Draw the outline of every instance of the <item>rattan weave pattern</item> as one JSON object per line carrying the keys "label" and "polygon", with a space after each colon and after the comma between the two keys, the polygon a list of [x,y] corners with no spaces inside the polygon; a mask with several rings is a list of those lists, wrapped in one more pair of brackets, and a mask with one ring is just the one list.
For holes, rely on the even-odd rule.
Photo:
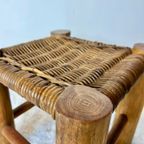
{"label": "rattan weave pattern", "polygon": [[97,42],[93,42],[79,39],[75,38],[61,37],[50,37],[43,39],[34,41],[22,44],[4,49],[1,50],[2,54],[0,58],[0,82],[4,84],[10,88],[14,90],[27,99],[44,110],[50,113],[54,116],[55,112],[55,105],[58,97],[62,92],[68,85],[75,85],[77,84],[90,86],[96,88],[103,93],[109,97],[112,101],[115,107],[139,76],[143,72],[144,68],[144,57],[141,55],[136,55],[132,54],[132,51],[128,48],[119,47],[114,45],[109,45]]}

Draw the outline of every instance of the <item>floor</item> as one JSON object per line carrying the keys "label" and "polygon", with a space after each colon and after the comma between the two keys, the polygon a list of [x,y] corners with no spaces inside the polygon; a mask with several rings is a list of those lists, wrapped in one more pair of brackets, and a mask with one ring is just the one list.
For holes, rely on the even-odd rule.
{"label": "floor", "polygon": [[[16,128],[25,138],[31,142],[31,144],[54,144],[55,142],[55,121],[53,120],[52,119],[50,115],[36,107],[34,107],[23,115],[22,115],[16,119]],[[132,144],[144,144],[144,112],[143,112],[136,131]],[[12,102],[12,104],[13,108],[17,106],[21,103],[24,102],[24,99],[16,95],[18,94],[14,93],[16,92],[10,91]]]}

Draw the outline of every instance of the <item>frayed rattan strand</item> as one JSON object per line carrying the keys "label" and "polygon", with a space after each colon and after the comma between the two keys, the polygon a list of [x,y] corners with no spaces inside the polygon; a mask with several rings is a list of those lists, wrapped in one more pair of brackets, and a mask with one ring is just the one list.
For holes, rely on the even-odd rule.
{"label": "frayed rattan strand", "polygon": [[60,85],[70,86],[71,84],[61,81],[58,80],[51,76],[47,74],[45,74],[41,71],[35,68],[33,68],[27,67],[22,64],[20,64],[13,60],[9,58],[4,57],[0,57],[0,60],[3,60],[15,66],[17,66],[21,68],[23,70],[33,72],[38,76],[42,77],[47,79],[52,83]]}

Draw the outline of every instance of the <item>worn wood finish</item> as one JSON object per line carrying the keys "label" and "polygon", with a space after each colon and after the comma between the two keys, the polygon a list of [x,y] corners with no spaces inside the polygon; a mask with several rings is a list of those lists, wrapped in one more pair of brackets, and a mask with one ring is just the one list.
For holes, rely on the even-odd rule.
{"label": "worn wood finish", "polygon": [[71,33],[71,31],[69,30],[55,30],[51,32],[51,35],[54,36],[65,36],[70,37]]}
{"label": "worn wood finish", "polygon": [[59,96],[67,86],[72,85],[84,85],[95,88],[102,93],[110,98],[115,108],[124,95],[131,86],[136,80],[139,76],[144,68],[143,62],[144,58],[140,55],[131,55],[132,52],[130,48],[122,47],[84,40],[79,39],[70,37],[59,37],[51,36],[51,37],[33,41],[15,46],[3,49],[1,49],[2,55],[0,58],[0,82],[7,86],[21,95],[31,102],[50,114],[55,118],[55,107],[57,100]]}
{"label": "worn wood finish", "polygon": [[[132,139],[134,135],[138,121],[140,117],[141,112],[142,112],[144,100],[144,74],[142,74],[142,75],[133,86],[129,92],[125,97],[120,103],[116,110],[116,117],[114,123],[114,124],[117,123],[118,120],[120,115],[123,114],[127,115],[128,120],[124,127],[119,136],[115,142],[115,144],[131,144]],[[112,142],[109,144],[113,144]]]}
{"label": "worn wood finish", "polygon": [[33,107],[34,107],[34,104],[33,104],[29,102],[26,102],[17,107],[13,110],[14,116],[14,118],[17,118],[19,116]]}
{"label": "worn wood finish", "polygon": [[18,132],[13,128],[9,126],[5,126],[5,128],[4,126],[1,132],[4,137],[8,140],[10,144],[30,144],[24,137],[23,138],[19,132]]}
{"label": "worn wood finish", "polygon": [[107,97],[96,90],[85,86],[81,86],[77,85],[75,86],[71,86],[69,87],[61,94],[59,99],[56,105],[56,115],[57,135],[56,144],[104,144],[106,143],[107,135],[112,108],[113,107],[111,101]]}
{"label": "worn wood finish", "polygon": [[[143,89],[144,83],[144,75],[143,73],[136,82],[131,88],[129,92],[122,101],[121,101],[116,110],[116,115],[111,133],[110,133],[108,141],[108,144],[131,144],[131,142],[135,132],[139,118],[143,108],[144,98],[144,87]],[[132,50],[133,54],[140,55],[144,55],[144,44],[140,43],[136,44],[135,44],[133,49]],[[119,122],[120,120],[121,115],[125,115],[127,118],[127,122],[125,123],[120,123]],[[121,128],[121,130],[118,129]],[[117,135],[116,136],[116,137],[113,136]],[[118,122],[119,124],[118,126]],[[143,64],[144,66],[144,63]]]}
{"label": "worn wood finish", "polygon": [[126,115],[123,114],[119,115],[119,116],[117,120],[113,125],[108,135],[108,137],[107,144],[114,144],[122,131],[126,124],[128,120]]}
{"label": "worn wood finish", "polygon": [[133,53],[137,54],[141,54],[144,55],[144,43],[139,43],[135,44],[133,49]]}
{"label": "worn wood finish", "polygon": [[[66,36],[68,34],[60,34],[66,32],[59,32],[56,36],[52,36],[48,38],[41,39],[6,48],[0,50],[0,82],[18,93],[24,97],[29,101],[49,113],[55,118],[57,100],[59,101],[57,105],[57,128],[58,134],[57,143],[71,143],[71,141],[79,144],[88,142],[95,143],[105,143],[107,133],[107,129],[110,116],[110,107],[106,110],[108,104],[107,100],[110,99],[115,109],[120,101],[122,100],[125,94],[143,72],[144,68],[144,58],[141,52],[133,54],[131,49],[127,47],[123,47],[84,40],[79,39]],[[125,108],[127,113],[121,113],[125,115],[131,111],[132,100],[137,102],[137,97],[132,98],[127,98],[124,103],[128,104],[130,108]],[[70,95],[69,99],[64,98],[68,101],[68,106],[62,101],[61,94],[63,94]],[[121,120],[120,119],[113,129],[117,130],[119,122],[121,126]],[[84,85],[90,87],[97,89],[94,93],[91,88],[83,87]],[[78,86],[68,87],[71,85],[83,85],[82,88]],[[69,104],[73,105],[75,106],[68,108]],[[68,93],[64,91],[69,87]],[[2,120],[7,119],[2,115]],[[128,99],[132,99],[129,105]],[[128,119],[132,116],[128,114]],[[120,129],[125,129],[123,125]],[[64,135],[65,131],[69,134]],[[3,107],[1,111],[5,111]],[[100,140],[98,140],[98,136],[100,136]],[[59,111],[58,107],[62,108]],[[96,91],[102,92],[100,94]],[[63,106],[59,103],[65,104]],[[96,104],[93,104],[94,100]],[[73,103],[71,104],[70,99]],[[106,96],[109,98],[104,98]]]}
{"label": "worn wood finish", "polygon": [[[0,83],[0,132],[4,126],[7,125],[14,127],[13,115],[12,110],[10,99],[9,95],[8,88],[4,86],[4,85]],[[1,131],[0,133],[0,144],[9,144],[9,142],[1,135]]]}

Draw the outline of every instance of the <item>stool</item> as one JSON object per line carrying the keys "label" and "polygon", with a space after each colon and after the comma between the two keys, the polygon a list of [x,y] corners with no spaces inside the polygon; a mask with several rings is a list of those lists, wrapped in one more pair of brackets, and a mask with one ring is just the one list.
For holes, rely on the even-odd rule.
{"label": "stool", "polygon": [[[56,144],[130,144],[132,140],[143,106],[144,102],[144,87],[144,77],[143,73],[144,69],[144,44],[136,44],[133,49],[126,47],[117,46],[94,41],[85,40],[73,37],[70,37],[70,31],[54,31],[50,37],[37,40],[2,49],[0,51],[0,144],[29,144],[29,142],[15,130],[14,118],[16,118],[34,106],[37,106],[50,114],[56,121]],[[12,110],[8,89],[8,88],[12,89],[28,101]],[[112,129],[109,131],[109,126],[111,115],[115,109],[116,114]]]}

